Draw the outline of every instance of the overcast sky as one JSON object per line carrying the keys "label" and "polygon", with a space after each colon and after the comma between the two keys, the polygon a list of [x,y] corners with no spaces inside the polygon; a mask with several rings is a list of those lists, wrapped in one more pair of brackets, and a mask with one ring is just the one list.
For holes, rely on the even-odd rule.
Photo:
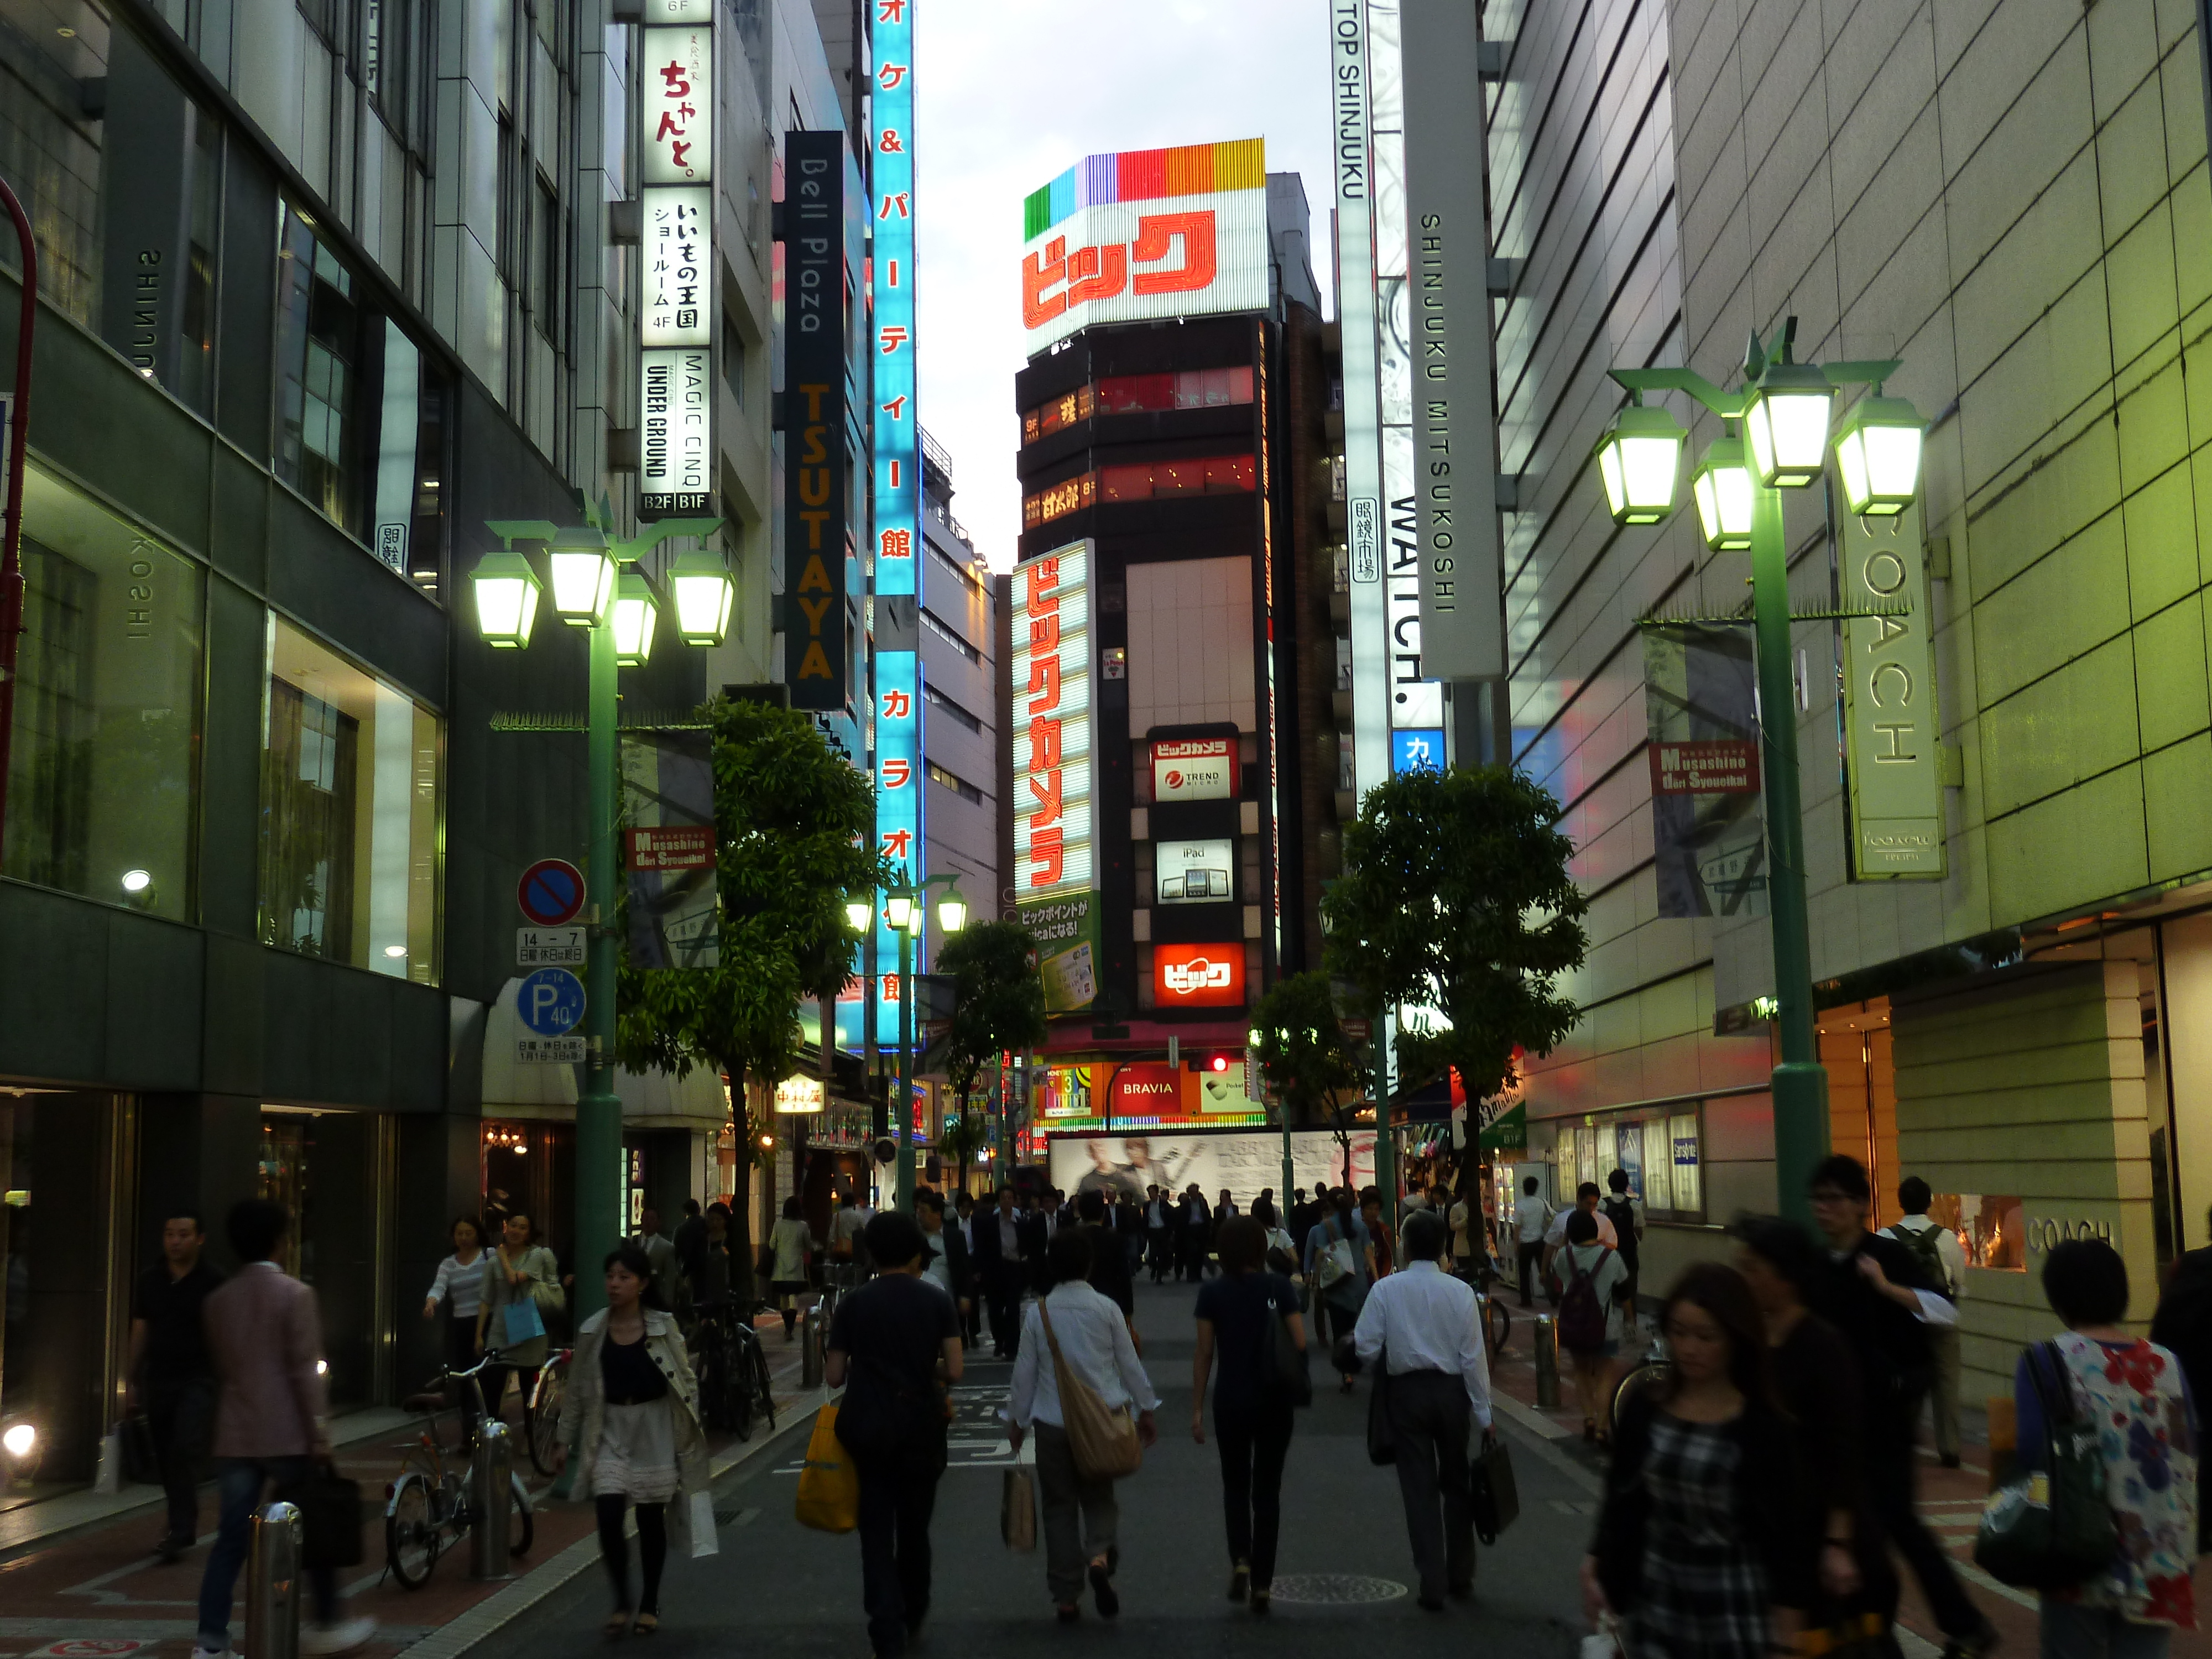
{"label": "overcast sky", "polygon": [[921,14],[916,32],[916,132],[920,407],[922,423],[954,459],[955,513],[995,569],[1010,568],[1019,528],[1012,379],[1024,361],[1019,281],[1022,199],[1086,155],[1263,137],[1269,171],[1302,173],[1312,215],[1314,273],[1328,295],[1328,71],[1326,0],[1117,0],[1109,7],[1079,7],[1042,0],[950,0]]}

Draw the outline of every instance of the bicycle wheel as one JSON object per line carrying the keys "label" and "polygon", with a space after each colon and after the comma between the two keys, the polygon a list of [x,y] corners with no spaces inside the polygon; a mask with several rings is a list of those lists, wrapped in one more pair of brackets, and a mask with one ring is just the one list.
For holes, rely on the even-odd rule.
{"label": "bicycle wheel", "polygon": [[441,1521],[438,1492],[422,1475],[410,1473],[397,1482],[385,1516],[387,1564],[394,1577],[408,1590],[420,1589],[428,1583],[441,1550]]}
{"label": "bicycle wheel", "polygon": [[1491,1353],[1495,1354],[1504,1352],[1509,1341],[1511,1324],[1510,1313],[1497,1298],[1492,1297],[1486,1300],[1486,1337]]}
{"label": "bicycle wheel", "polygon": [[532,1397],[527,1452],[531,1463],[539,1474],[550,1477],[558,1474],[563,1449],[560,1425],[561,1410],[565,1394],[567,1369],[565,1363],[556,1362],[542,1370]]}
{"label": "bicycle wheel", "polygon": [[514,1557],[526,1556],[534,1540],[534,1520],[527,1492],[520,1474],[510,1474],[509,1554]]}
{"label": "bicycle wheel", "polygon": [[1631,1370],[1616,1388],[1612,1399],[1608,1417],[1609,1431],[1617,1431],[1628,1402],[1635,1395],[1656,1389],[1672,1368],[1666,1362],[1647,1361]]}
{"label": "bicycle wheel", "polygon": [[776,1426],[772,1387],[764,1349],[756,1336],[748,1345],[752,1390],[761,1418],[771,1434]]}

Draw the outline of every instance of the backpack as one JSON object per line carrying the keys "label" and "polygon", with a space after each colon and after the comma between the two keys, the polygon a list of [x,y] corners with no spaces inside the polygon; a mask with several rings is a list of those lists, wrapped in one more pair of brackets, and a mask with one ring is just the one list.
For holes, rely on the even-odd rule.
{"label": "backpack", "polygon": [[1601,1204],[1602,1212],[1613,1225],[1619,1243],[1618,1248],[1625,1264],[1633,1272],[1636,1267],[1638,1251],[1634,1224],[1635,1212],[1632,1200],[1627,1196],[1607,1196]]}
{"label": "backpack", "polygon": [[1586,1270],[1577,1267],[1571,1245],[1565,1249],[1571,1278],[1559,1304],[1556,1323],[1559,1343],[1573,1353],[1584,1354],[1600,1352],[1607,1341],[1607,1313],[1595,1290],[1595,1281],[1613,1250],[1601,1245],[1595,1266]]}
{"label": "backpack", "polygon": [[1918,1230],[1908,1230],[1901,1223],[1889,1230],[1892,1237],[1904,1245],[1920,1267],[1929,1285],[1948,1296],[1951,1291],[1948,1273],[1940,1253],[1940,1241],[1943,1230],[1935,1223]]}

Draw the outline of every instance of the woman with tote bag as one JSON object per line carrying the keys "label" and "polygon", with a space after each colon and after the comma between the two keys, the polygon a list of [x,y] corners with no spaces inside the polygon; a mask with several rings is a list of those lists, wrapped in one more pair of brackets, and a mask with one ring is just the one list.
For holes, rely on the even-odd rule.
{"label": "woman with tote bag", "polygon": [[1010,1440],[1016,1454],[1033,1428],[1046,1540],[1048,1586],[1061,1623],[1076,1621],[1086,1571],[1098,1615],[1111,1620],[1120,1609],[1112,1577],[1118,1562],[1118,1513],[1110,1467],[1132,1471],[1124,1449],[1130,1436],[1139,1449],[1157,1439],[1152,1411],[1161,1403],[1133,1346],[1121,1308],[1088,1284],[1092,1237],[1087,1229],[1072,1228],[1054,1235],[1047,1249],[1048,1292],[1026,1309],[1007,1409]]}
{"label": "woman with tote bag", "polygon": [[[696,1385],[682,1334],[672,1315],[646,1304],[652,1266],[642,1249],[626,1243],[605,1258],[606,1308],[583,1321],[578,1337],[562,1414],[562,1439],[580,1460],[572,1492],[595,1505],[602,1555],[612,1583],[616,1608],[603,1627],[604,1635],[649,1634],[658,1628],[659,1591],[666,1555],[671,1507],[678,1538],[695,1556],[714,1553],[716,1547],[706,1445],[698,1415]],[[624,1520],[635,1508],[643,1580],[641,1598],[632,1604]]]}
{"label": "woman with tote bag", "polygon": [[477,1349],[497,1348],[501,1364],[488,1368],[481,1379],[487,1414],[499,1419],[507,1376],[516,1376],[524,1408],[526,1435],[531,1428],[530,1399],[549,1351],[548,1316],[559,1314],[566,1306],[556,1257],[550,1248],[532,1243],[533,1225],[529,1215],[517,1211],[505,1218],[501,1244],[483,1259],[477,1327]]}

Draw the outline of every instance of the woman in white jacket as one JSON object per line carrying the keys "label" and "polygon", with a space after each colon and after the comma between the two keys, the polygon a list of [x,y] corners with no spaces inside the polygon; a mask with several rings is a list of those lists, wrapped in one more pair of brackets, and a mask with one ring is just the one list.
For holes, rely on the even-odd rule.
{"label": "woman in white jacket", "polygon": [[1094,1390],[1109,1411],[1134,1408],[1140,1444],[1149,1447],[1157,1437],[1152,1411],[1161,1403],[1135,1351],[1121,1308],[1089,1284],[1091,1230],[1073,1228],[1054,1234],[1047,1249],[1048,1291],[1025,1310],[1007,1412],[1012,1444],[1017,1452],[1033,1427],[1047,1552],[1047,1583],[1061,1623],[1077,1620],[1086,1566],[1097,1614],[1111,1620],[1120,1609],[1112,1577],[1118,1564],[1118,1510],[1112,1481],[1087,1480],[1078,1471],[1063,1421],[1059,1367]]}

